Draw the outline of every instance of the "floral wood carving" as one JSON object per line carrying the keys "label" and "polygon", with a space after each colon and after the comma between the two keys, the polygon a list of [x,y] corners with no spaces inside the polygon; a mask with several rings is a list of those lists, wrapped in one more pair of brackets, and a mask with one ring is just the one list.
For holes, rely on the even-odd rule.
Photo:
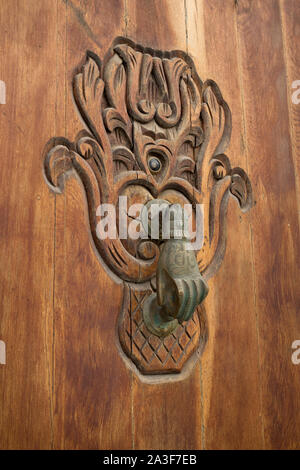
{"label": "floral wood carving", "polygon": [[[111,273],[124,283],[124,299],[118,321],[118,336],[122,350],[131,364],[135,364],[137,373],[148,376],[177,376],[194,363],[205,345],[207,334],[207,324],[203,306],[197,308],[192,318],[181,325],[167,338],[160,338],[150,333],[145,326],[141,312],[143,302],[156,289],[154,280],[159,253],[157,245],[150,240],[110,239],[99,240],[96,233],[97,220],[96,211],[100,203],[111,203],[117,207],[120,194],[128,197],[128,203],[144,203],[157,197],[172,202],[199,204],[204,204],[204,242],[196,257],[205,281],[215,274],[223,258],[225,250],[225,226],[226,210],[229,194],[237,199],[242,211],[247,211],[252,205],[251,185],[245,172],[240,168],[231,168],[229,159],[225,154],[231,135],[231,112],[215,82],[208,80],[203,83],[198,76],[191,58],[181,51],[164,52],[143,47],[123,38],[116,38],[103,62],[92,52],[88,52],[82,70],[74,76],[73,92],[76,105],[87,127],[79,133],[74,142],[58,137],[52,139],[45,148],[44,172],[47,183],[55,193],[63,192],[65,175],[76,175],[82,182],[88,204],[89,226],[95,248]],[[147,163],[153,155],[160,161],[160,170],[153,172]]]}

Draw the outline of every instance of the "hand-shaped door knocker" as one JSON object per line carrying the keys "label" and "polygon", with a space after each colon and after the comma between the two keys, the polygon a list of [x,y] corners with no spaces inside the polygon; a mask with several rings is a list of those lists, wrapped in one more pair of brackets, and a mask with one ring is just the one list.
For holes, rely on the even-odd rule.
{"label": "hand-shaped door knocker", "polygon": [[[94,248],[103,260],[114,281],[124,283],[124,296],[120,314],[116,320],[121,353],[125,361],[145,380],[153,380],[168,375],[168,379],[187,373],[196,361],[205,344],[207,333],[206,315],[202,302],[208,292],[207,282],[218,269],[225,253],[225,227],[226,211],[229,194],[237,199],[243,212],[252,206],[251,183],[242,168],[231,168],[229,159],[224,153],[229,144],[231,133],[231,112],[216,83],[210,79],[203,83],[197,75],[193,61],[188,55],[180,51],[165,52],[138,45],[124,38],[116,38],[102,63],[94,53],[88,52],[80,72],[74,75],[73,92],[76,105],[86,126],[72,142],[63,137],[54,137],[46,146],[44,161],[44,174],[49,187],[56,193],[63,192],[64,176],[74,174],[81,180],[88,203],[89,226]],[[107,211],[111,206],[115,221],[114,236],[101,236],[101,223],[108,214],[100,209],[105,205]],[[164,203],[165,207],[156,221],[159,236],[155,237],[146,219],[149,208]],[[176,206],[177,210],[169,225],[169,234],[161,234],[161,222],[168,211]],[[199,206],[201,228],[196,225],[193,230],[184,230],[186,218],[196,219]],[[136,237],[138,230],[132,230],[132,224],[139,225],[144,236]],[[202,232],[201,244],[193,242]],[[109,217],[108,226],[113,227],[113,217]],[[187,216],[186,207],[191,207],[191,213]],[[131,211],[138,204],[140,211]]]}
{"label": "hand-shaped door knocker", "polygon": [[[200,272],[194,250],[190,241],[190,233],[184,231],[184,226],[188,219],[183,208],[179,205],[173,205],[160,199],[153,199],[142,208],[141,218],[145,231],[151,235],[155,222],[157,226],[158,240],[161,247],[156,273],[156,288],[157,292],[150,295],[145,302],[143,308],[143,319],[148,330],[158,337],[165,337],[169,335],[177,328],[178,324],[189,321],[192,317],[196,308],[202,301],[208,293],[208,287]],[[156,211],[156,217],[149,218],[149,213],[154,204],[160,207],[162,211]],[[169,224],[165,240],[162,225],[167,220]],[[161,213],[161,219],[158,218]]]}

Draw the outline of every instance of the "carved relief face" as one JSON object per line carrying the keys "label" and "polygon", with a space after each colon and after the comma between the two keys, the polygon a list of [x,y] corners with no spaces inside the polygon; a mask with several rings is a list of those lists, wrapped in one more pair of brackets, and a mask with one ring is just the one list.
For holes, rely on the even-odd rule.
{"label": "carved relief face", "polygon": [[[126,44],[122,44],[115,47],[111,56],[104,67],[104,77],[106,77],[106,86],[105,91],[108,103],[113,107],[104,108],[104,113],[106,125],[111,132],[110,139],[114,151],[115,165],[115,172],[118,176],[122,171],[135,170],[143,172],[147,175],[148,186],[151,184],[157,194],[172,177],[182,178],[194,185],[195,179],[194,149],[201,144],[203,135],[200,121],[201,103],[201,81],[193,76],[193,65],[174,53],[158,53],[152,50],[146,50]],[[125,146],[131,161],[126,164],[124,158]],[[181,185],[178,180],[176,186]]]}
{"label": "carved relief face", "polygon": [[[195,148],[201,144],[203,135],[200,118],[201,106],[201,81],[194,77],[192,65],[179,54],[171,53],[159,54],[151,50],[146,50],[127,44],[121,44],[113,48],[112,54],[104,66],[105,88],[106,101],[103,108],[106,126],[110,130],[109,137],[114,156],[114,177],[119,180],[123,177],[126,182],[119,195],[127,195],[129,205],[136,203],[144,204],[153,197],[163,198],[173,203],[187,204],[194,201],[195,167]],[[136,242],[131,240],[121,242],[132,254],[136,252]],[[139,172],[138,180],[125,178],[131,169]]]}

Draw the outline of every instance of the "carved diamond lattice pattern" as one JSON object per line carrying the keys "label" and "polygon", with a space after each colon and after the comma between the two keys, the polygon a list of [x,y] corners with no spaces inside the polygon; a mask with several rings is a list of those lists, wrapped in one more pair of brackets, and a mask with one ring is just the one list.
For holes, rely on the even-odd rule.
{"label": "carved diamond lattice pattern", "polygon": [[196,311],[192,319],[182,325],[178,325],[177,329],[170,335],[165,338],[160,338],[150,333],[145,326],[142,315],[142,310],[143,304],[151,292],[149,291],[133,291],[130,292],[130,300],[128,308],[125,315],[125,339],[126,345],[132,359],[144,373],[155,373],[180,372],[182,365],[195,351],[199,344],[200,328],[198,315]]}

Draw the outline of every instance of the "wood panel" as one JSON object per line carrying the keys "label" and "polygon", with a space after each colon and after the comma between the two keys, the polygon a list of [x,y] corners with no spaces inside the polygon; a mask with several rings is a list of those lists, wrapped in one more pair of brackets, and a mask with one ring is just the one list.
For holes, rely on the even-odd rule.
{"label": "wood panel", "polygon": [[49,2],[21,1],[1,2],[0,8],[1,38],[1,54],[0,77],[6,84],[6,104],[0,104],[1,176],[1,207],[0,287],[1,291],[0,324],[0,337],[6,344],[7,353],[6,364],[0,366],[0,448],[42,449],[51,447],[51,378],[53,295],[54,199],[45,185],[42,175],[42,151],[45,141],[55,132],[56,80],[56,44],[53,40],[57,22],[57,11]]}
{"label": "wood panel", "polygon": [[[263,446],[260,394],[259,382],[260,378],[255,299],[254,295],[250,214],[242,214],[235,198],[230,198],[227,214],[227,245],[225,257],[218,274],[209,281],[210,293],[205,301],[209,317],[209,341],[202,360],[204,411],[205,447],[209,449],[232,449],[259,448]],[[232,167],[238,166],[248,171],[248,165],[244,139],[244,125],[235,20],[235,2],[218,2],[211,0],[200,2],[187,0],[187,13],[188,49],[198,67],[202,80],[213,79],[218,83],[224,98],[228,103],[232,113],[232,131],[231,142],[226,152],[232,163]]]}
{"label": "wood panel", "polygon": [[[131,448],[131,375],[120,356],[116,343],[116,324],[122,301],[122,287],[115,284],[106,274],[90,244],[83,192],[76,180],[69,180],[63,195],[56,198],[55,300],[55,352],[54,361],[55,367],[54,384],[54,448],[63,449],[113,449]],[[66,104],[65,119],[61,126],[62,135],[73,140],[83,125],[76,111],[72,97],[72,80],[75,72],[84,61],[87,50],[91,50],[102,59],[113,38],[123,33],[124,23],[124,2],[121,0],[83,3],[79,1],[65,2],[66,20],[64,65],[66,76],[65,98]],[[60,82],[64,82],[62,74]]]}
{"label": "wood panel", "polygon": [[[300,27],[299,23],[300,19],[300,3],[296,0],[281,0],[280,4],[283,38],[284,57],[286,70],[287,82],[287,96],[289,112],[290,132],[292,146],[292,150],[295,172],[298,207],[298,215],[300,219],[300,103],[293,102],[292,96],[300,87],[298,82],[297,89],[293,88],[293,84],[300,80]],[[299,91],[296,96],[299,100]]]}
{"label": "wood panel", "polygon": [[[1,172],[0,321],[0,340],[6,341],[7,365],[0,365],[0,448],[37,449],[148,449],[299,448],[300,368],[291,362],[291,343],[300,337],[299,296],[299,113],[300,106],[291,102],[292,82],[299,79],[299,6],[296,0],[102,0],[0,0],[1,52],[0,77],[7,85],[6,105],[0,104]],[[102,58],[115,37],[124,35],[141,44],[160,49],[181,49],[191,54],[201,79],[212,78],[217,82],[232,111],[233,131],[228,153],[233,166],[244,167],[252,180],[255,204],[250,213],[241,214],[234,198],[230,198],[227,216],[227,250],[220,271],[209,282],[210,291],[205,303],[209,324],[209,340],[202,359],[188,378],[181,381],[155,384],[142,382],[123,360],[118,348],[116,325],[122,301],[122,287],[111,280],[96,256],[90,243],[85,203],[79,182],[68,179],[64,194],[55,196],[49,191],[42,177],[42,150],[51,136],[64,136],[72,140],[83,126],[72,99],[72,77],[84,60],[86,51],[91,50]]]}
{"label": "wood panel", "polygon": [[254,184],[254,190],[257,195],[257,204],[251,214],[255,279],[255,294],[258,317],[260,350],[261,354],[261,377],[264,435],[266,448],[295,448],[299,446],[300,430],[298,417],[300,403],[299,390],[300,380],[299,371],[291,360],[291,344],[299,335],[300,326],[299,309],[299,233],[294,169],[289,131],[286,73],[285,68],[279,2],[271,0],[267,2],[261,1],[254,2],[243,0],[237,4],[237,23],[241,65],[241,81],[243,90],[245,117],[245,134],[250,176]]}
{"label": "wood panel", "polygon": [[[135,377],[133,383],[133,407],[134,419],[133,424],[134,448],[141,449],[186,449],[201,448],[202,414],[200,372],[199,365],[186,380],[174,383],[156,384],[145,384]],[[127,6],[127,36],[131,39],[144,45],[163,50],[181,49],[186,51],[186,13],[184,0],[155,0],[150,2],[146,0],[131,0]]]}

